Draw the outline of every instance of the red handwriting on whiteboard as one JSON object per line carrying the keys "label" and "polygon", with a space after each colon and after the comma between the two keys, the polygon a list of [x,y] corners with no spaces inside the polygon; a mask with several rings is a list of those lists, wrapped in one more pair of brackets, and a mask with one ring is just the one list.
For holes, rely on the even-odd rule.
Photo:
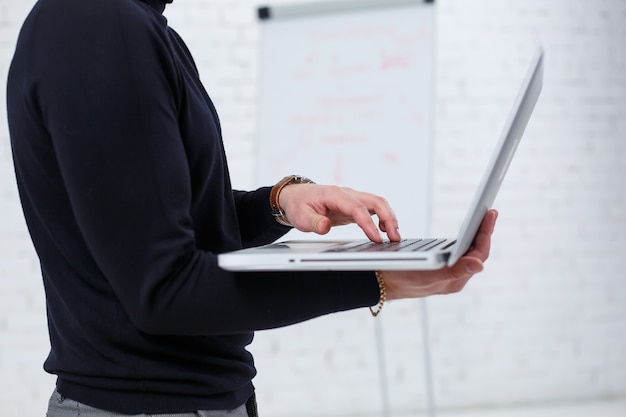
{"label": "red handwriting on whiteboard", "polygon": [[362,143],[367,140],[366,136],[362,134],[352,133],[347,133],[343,134],[330,134],[324,135],[320,138],[324,143],[333,144],[349,144]]}
{"label": "red handwriting on whiteboard", "polygon": [[381,58],[380,69],[384,71],[395,69],[406,69],[410,67],[410,55],[398,53],[396,54],[392,54],[382,49],[380,60]]}

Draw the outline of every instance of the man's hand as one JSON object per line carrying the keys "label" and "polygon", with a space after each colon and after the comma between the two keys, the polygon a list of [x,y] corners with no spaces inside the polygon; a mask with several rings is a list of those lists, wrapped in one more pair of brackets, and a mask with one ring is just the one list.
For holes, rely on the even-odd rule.
{"label": "man's hand", "polygon": [[[390,241],[397,241],[401,240],[396,216],[386,200],[382,197],[344,187],[319,185],[315,184],[292,184],[284,187],[279,196],[279,203],[290,223],[299,230],[305,232],[314,232],[322,235],[328,233],[331,227],[355,223],[361,228],[369,239],[375,242],[381,242],[383,238],[380,232],[385,232]],[[372,219],[374,214],[378,217],[379,223],[378,228]]]}
{"label": "man's hand", "polygon": [[483,270],[483,263],[487,260],[490,251],[491,239],[498,213],[494,210],[489,210],[486,214],[476,236],[472,247],[453,266],[431,271],[383,271],[383,277],[387,293],[387,300],[406,298],[419,298],[439,294],[449,294],[461,291],[473,275]]}

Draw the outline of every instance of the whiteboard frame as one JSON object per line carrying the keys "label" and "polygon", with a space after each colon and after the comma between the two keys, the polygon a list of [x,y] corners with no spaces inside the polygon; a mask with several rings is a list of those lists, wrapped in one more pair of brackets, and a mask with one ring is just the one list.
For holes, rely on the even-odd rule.
{"label": "whiteboard frame", "polygon": [[258,8],[258,18],[262,21],[273,19],[290,18],[306,15],[317,14],[323,14],[375,8],[387,8],[397,6],[426,4],[431,5],[436,0],[342,0],[338,1],[326,1],[296,4],[289,4],[270,6],[263,6]]}

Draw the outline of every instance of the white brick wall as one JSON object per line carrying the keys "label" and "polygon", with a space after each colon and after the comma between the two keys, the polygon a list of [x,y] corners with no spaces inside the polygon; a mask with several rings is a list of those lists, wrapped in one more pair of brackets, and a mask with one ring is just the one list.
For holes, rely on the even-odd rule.
{"label": "white brick wall", "polygon": [[[471,406],[575,400],[621,395],[626,392],[626,286],[620,261],[626,249],[626,123],[626,1],[504,2],[482,0],[471,2],[440,1],[437,135],[433,230],[448,228],[446,219],[459,217],[470,194],[456,187],[459,172],[453,167],[463,167],[468,183],[474,183],[488,152],[482,147],[491,145],[523,73],[523,64],[537,40],[546,48],[546,73],[544,91],[496,205],[502,212],[494,244],[493,257],[486,272],[476,279],[462,296],[430,299],[436,400],[441,407]],[[559,236],[565,243],[560,247],[545,236]]]}
{"label": "white brick wall", "polygon": [[[626,283],[621,260],[626,252],[626,69],[626,1],[622,0],[473,0],[438,0],[435,173],[432,230],[438,234],[455,234],[537,41],[546,48],[545,88],[496,204],[501,214],[487,271],[475,278],[461,295],[430,298],[427,303],[435,403],[439,409],[492,407],[549,402],[570,402],[626,396]],[[256,381],[262,414],[269,416],[308,416],[381,415],[385,397],[379,390],[379,362],[375,323],[364,310],[326,317],[284,329],[260,333],[252,346],[260,373]],[[48,347],[43,294],[38,267],[21,215],[13,175],[5,118],[0,123],[0,415],[43,415],[54,380],[40,369]],[[258,29],[255,16],[256,2],[249,0],[176,0],[166,13],[171,23],[185,38],[195,56],[207,88],[220,112],[235,186],[246,187],[253,182],[257,97]],[[422,306],[420,300],[389,303],[381,319],[391,416],[420,414],[427,405]],[[0,73],[6,74],[17,31],[33,1],[0,0]],[[5,113],[4,97],[0,102],[0,112]],[[553,237],[564,241],[558,247]]]}

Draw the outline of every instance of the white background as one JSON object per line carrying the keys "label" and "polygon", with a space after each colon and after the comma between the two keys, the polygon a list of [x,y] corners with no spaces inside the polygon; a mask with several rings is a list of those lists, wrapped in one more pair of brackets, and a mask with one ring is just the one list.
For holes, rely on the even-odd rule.
{"label": "white background", "polygon": [[[391,415],[421,415],[427,404],[422,322],[429,323],[433,391],[437,410],[475,410],[560,403],[577,405],[589,401],[626,398],[626,275],[623,262],[626,250],[626,0],[442,0],[437,2],[437,35],[433,207],[432,232],[454,235],[537,42],[546,48],[545,88],[496,203],[501,214],[489,263],[461,294],[427,299],[428,318],[424,318],[421,301],[391,302],[380,317]],[[251,348],[256,355],[259,372],[256,382],[262,416],[381,416],[382,401],[374,321],[365,309],[322,318],[288,328],[259,333]],[[23,222],[15,185],[5,117],[0,117],[0,416],[42,416],[54,381],[41,370],[48,348],[43,291],[37,262]],[[247,0],[176,0],[166,12],[172,26],[180,32],[195,56],[203,79],[220,112],[234,185],[244,189],[254,183],[258,102],[259,29],[255,14],[257,3]],[[0,73],[5,77],[19,27],[33,1],[0,0]],[[0,114],[5,114],[4,100],[0,100]]]}

